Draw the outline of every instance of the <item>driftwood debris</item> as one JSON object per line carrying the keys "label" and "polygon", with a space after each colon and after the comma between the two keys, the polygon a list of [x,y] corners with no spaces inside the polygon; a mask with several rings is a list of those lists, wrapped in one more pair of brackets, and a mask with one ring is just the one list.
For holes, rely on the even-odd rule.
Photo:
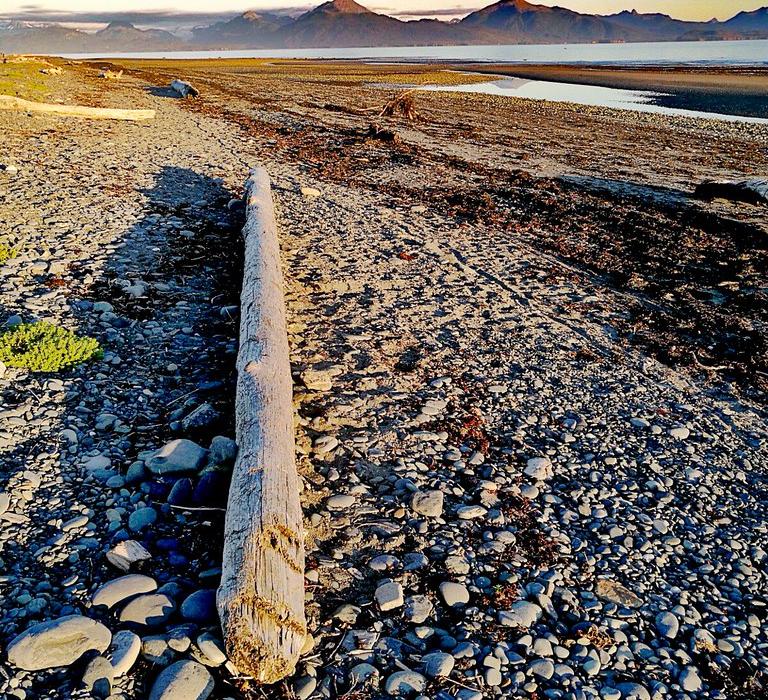
{"label": "driftwood debris", "polygon": [[83,106],[43,103],[28,101],[14,96],[0,95],[0,110],[45,113],[60,116],[94,119],[105,119],[135,121],[147,120],[155,118],[155,110],[147,109],[127,109],[99,108]]}
{"label": "driftwood debris", "polygon": [[112,80],[118,80],[122,79],[123,74],[123,70],[115,71],[110,70],[112,69],[105,68],[99,73],[98,77],[103,79]]}
{"label": "driftwood debris", "polygon": [[240,341],[235,413],[238,456],[234,467],[225,522],[225,537],[221,581],[216,598],[229,657],[241,673],[260,683],[273,683],[292,673],[307,638],[304,605],[304,549],[298,475],[296,469],[291,376],[279,247],[269,177],[262,167],[253,170],[247,183],[246,218],[244,229],[245,258],[241,302]]}
{"label": "driftwood debris", "polygon": [[46,75],[62,75],[62,68],[57,66],[51,66],[53,67],[42,68],[39,72]]}
{"label": "driftwood debris", "polygon": [[174,79],[169,86],[183,98],[190,97],[198,97],[200,92],[188,82],[178,79]]}
{"label": "driftwood debris", "polygon": [[701,199],[710,200],[719,198],[755,204],[768,204],[768,177],[762,178],[753,177],[740,180],[707,180],[697,186],[693,195]]}

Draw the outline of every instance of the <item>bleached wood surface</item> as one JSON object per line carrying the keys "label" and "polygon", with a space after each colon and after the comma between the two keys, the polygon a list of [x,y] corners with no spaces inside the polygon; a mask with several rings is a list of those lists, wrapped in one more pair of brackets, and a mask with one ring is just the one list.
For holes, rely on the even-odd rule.
{"label": "bleached wood surface", "polygon": [[83,106],[54,104],[29,101],[14,96],[0,95],[0,110],[25,111],[44,113],[62,116],[95,119],[104,119],[138,121],[151,119],[155,118],[155,110],[147,109],[129,109],[99,108]]}
{"label": "bleached wood surface", "polygon": [[226,516],[222,574],[217,600],[228,655],[240,672],[262,683],[276,682],[293,671],[305,641],[306,627],[304,608],[304,551],[298,475],[296,471],[292,391],[280,256],[269,177],[263,168],[254,169],[247,182],[244,274],[241,298],[240,348],[237,359],[236,436],[239,449],[233,473]]}

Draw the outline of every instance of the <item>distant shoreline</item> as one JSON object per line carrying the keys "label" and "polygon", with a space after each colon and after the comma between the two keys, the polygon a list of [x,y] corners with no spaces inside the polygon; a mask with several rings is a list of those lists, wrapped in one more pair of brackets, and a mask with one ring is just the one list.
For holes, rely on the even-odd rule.
{"label": "distant shoreline", "polygon": [[65,58],[80,60],[138,59],[162,60],[291,59],[376,61],[422,64],[426,63],[532,65],[544,64],[641,66],[717,66],[768,67],[768,40],[739,40],[735,41],[650,42],[577,44],[507,44],[404,46],[284,49],[230,49],[198,51],[168,51],[84,53],[58,53]]}

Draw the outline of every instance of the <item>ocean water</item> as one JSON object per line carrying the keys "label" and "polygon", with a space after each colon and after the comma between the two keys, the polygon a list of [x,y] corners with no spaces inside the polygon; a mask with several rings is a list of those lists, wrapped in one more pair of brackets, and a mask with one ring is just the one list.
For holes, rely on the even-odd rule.
{"label": "ocean water", "polygon": [[[738,65],[768,66],[768,40],[747,41],[626,43],[628,44],[586,44],[405,47],[351,48],[330,48],[283,50],[274,49],[252,50],[184,51],[98,54],[99,58],[166,58],[189,59],[218,58],[272,58],[351,59],[377,61],[439,62],[529,63],[596,64],[625,65],[631,64],[658,65],[672,64],[733,66]],[[95,58],[93,54],[67,54],[67,58]]]}
{"label": "ocean water", "polygon": [[768,124],[768,119],[713,112],[706,112],[665,106],[658,103],[669,94],[650,91],[623,89],[577,84],[504,77],[486,82],[460,85],[438,85],[418,86],[419,90],[475,93],[579,104],[583,105],[605,107],[673,116],[703,118],[750,123]]}

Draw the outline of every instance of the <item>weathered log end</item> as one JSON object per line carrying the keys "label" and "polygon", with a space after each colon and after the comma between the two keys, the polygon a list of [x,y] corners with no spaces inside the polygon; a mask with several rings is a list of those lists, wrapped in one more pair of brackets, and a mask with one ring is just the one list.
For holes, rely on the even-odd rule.
{"label": "weathered log end", "polygon": [[226,651],[230,660],[242,674],[249,676],[261,684],[270,684],[278,682],[293,673],[306,639],[306,627],[287,610],[281,611],[271,601],[244,593],[229,604],[229,610],[222,621],[228,632],[226,639]]}

